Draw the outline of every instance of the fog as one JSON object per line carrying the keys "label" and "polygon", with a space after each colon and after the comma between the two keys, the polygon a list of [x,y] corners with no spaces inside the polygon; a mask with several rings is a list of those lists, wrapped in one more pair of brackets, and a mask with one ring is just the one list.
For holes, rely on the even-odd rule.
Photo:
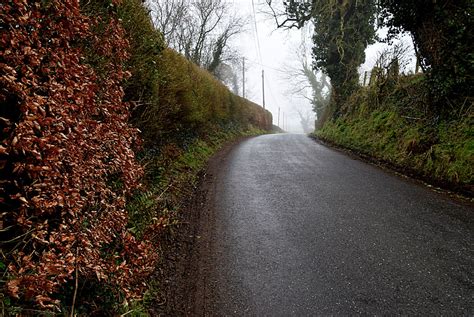
{"label": "fog", "polygon": [[[234,7],[236,12],[248,18],[249,22],[247,29],[232,40],[231,44],[245,58],[246,68],[245,97],[257,103],[262,105],[262,70],[264,70],[265,78],[265,106],[273,115],[273,123],[278,126],[278,109],[280,108],[280,126],[289,132],[302,133],[303,131],[297,110],[307,113],[312,109],[309,100],[291,91],[295,90],[295,84],[288,80],[289,69],[298,67],[297,49],[304,40],[308,49],[312,47],[311,36],[311,26],[300,30],[296,29],[288,30],[276,29],[276,22],[266,13],[267,9],[265,0],[228,0],[229,5]],[[360,68],[361,77],[365,71],[370,71],[375,63],[377,55],[387,44],[377,43],[368,47],[366,51],[366,61]],[[406,71],[415,67],[414,53],[410,51],[411,57]],[[411,39],[405,35],[401,40],[411,46]],[[311,91],[307,90],[307,96],[311,97]],[[379,33],[384,34],[383,30]]]}

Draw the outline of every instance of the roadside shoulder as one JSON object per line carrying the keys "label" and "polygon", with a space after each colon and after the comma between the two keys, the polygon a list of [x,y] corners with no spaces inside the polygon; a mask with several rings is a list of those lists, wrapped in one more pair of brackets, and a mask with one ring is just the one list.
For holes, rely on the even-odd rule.
{"label": "roadside shoulder", "polygon": [[474,202],[474,192],[472,186],[464,186],[445,181],[438,180],[425,175],[413,168],[397,165],[385,160],[374,157],[354,148],[347,147],[336,143],[329,140],[323,139],[312,134],[308,136],[318,143],[348,155],[351,157],[365,162],[397,175],[398,176],[412,181],[439,193],[464,202]]}
{"label": "roadside shoulder", "polygon": [[165,257],[160,274],[157,278],[161,281],[159,299],[153,310],[153,314],[160,314],[178,316],[203,315],[203,310],[209,299],[205,297],[213,290],[206,290],[208,272],[210,268],[211,259],[209,250],[211,250],[213,241],[212,237],[215,220],[214,197],[218,175],[224,171],[231,152],[242,142],[253,136],[243,136],[225,143],[209,158],[205,167],[199,172],[197,183],[187,197],[178,215],[179,224],[176,229],[168,232],[162,246]]}

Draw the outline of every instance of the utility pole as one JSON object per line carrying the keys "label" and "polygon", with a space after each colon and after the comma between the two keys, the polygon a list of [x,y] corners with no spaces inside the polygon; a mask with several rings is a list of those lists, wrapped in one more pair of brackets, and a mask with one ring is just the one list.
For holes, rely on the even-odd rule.
{"label": "utility pole", "polygon": [[277,126],[280,127],[280,107],[278,107],[278,122]]}
{"label": "utility pole", "polygon": [[243,98],[245,98],[245,57],[242,57],[243,68],[242,71],[242,85],[243,89],[242,94]]}
{"label": "utility pole", "polygon": [[283,111],[282,116],[282,129],[285,130],[285,114]]}
{"label": "utility pole", "polygon": [[265,109],[265,92],[264,77],[264,71],[262,68],[262,89],[263,105],[263,109]]}

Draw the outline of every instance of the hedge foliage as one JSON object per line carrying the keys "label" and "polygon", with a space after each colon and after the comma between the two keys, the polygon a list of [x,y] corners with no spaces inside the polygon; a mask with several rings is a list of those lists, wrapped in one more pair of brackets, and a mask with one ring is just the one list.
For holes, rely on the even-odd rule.
{"label": "hedge foliage", "polygon": [[150,147],[165,143],[175,142],[179,145],[184,141],[182,139],[203,137],[219,127],[223,128],[231,125],[238,126],[245,129],[252,126],[265,130],[271,130],[272,118],[270,113],[259,106],[230,92],[228,88],[209,73],[186,59],[181,55],[170,49],[165,49],[158,59],[156,64],[159,69],[157,98],[159,102],[141,102],[134,112],[133,123],[141,130],[146,146]]}
{"label": "hedge foliage", "polygon": [[[2,12],[2,30],[1,44],[3,48],[0,59],[2,89],[0,93],[2,129],[1,147],[2,215],[2,251],[8,266],[7,290],[12,297],[33,302],[43,308],[57,308],[64,293],[72,291],[73,280],[107,285],[123,292],[128,299],[140,296],[147,276],[153,268],[154,252],[147,240],[137,241],[127,229],[126,199],[139,184],[143,171],[135,159],[134,148],[138,141],[138,131],[129,125],[129,104],[122,101],[124,95],[122,83],[130,74],[123,69],[123,62],[128,59],[128,43],[123,30],[112,10],[108,16],[88,17],[81,13],[78,1],[55,0],[50,2],[34,1],[10,1],[3,5]],[[93,52],[100,62],[95,65],[86,64],[85,51]]]}

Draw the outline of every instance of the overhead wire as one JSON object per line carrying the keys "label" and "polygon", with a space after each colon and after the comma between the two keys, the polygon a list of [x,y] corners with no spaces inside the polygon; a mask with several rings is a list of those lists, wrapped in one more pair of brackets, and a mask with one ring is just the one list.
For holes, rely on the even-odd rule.
{"label": "overhead wire", "polygon": [[265,81],[270,92],[270,95],[275,103],[275,106],[276,104],[277,108],[280,108],[280,106],[277,100],[277,98],[275,98],[270,84],[268,82],[266,78],[265,77]]}
{"label": "overhead wire", "polygon": [[254,24],[255,34],[256,35],[255,37],[257,45],[257,52],[260,62],[262,62],[261,51],[260,43],[259,38],[258,28],[257,23],[255,5],[254,0],[252,0],[252,8]]}
{"label": "overhead wire", "polygon": [[[256,1],[252,0],[252,8],[254,25],[255,33],[255,38],[257,46],[257,51],[259,62],[254,61],[250,59],[246,59],[248,60],[252,63],[257,64],[264,68],[284,73],[285,71],[263,64],[262,59],[261,48],[260,44],[258,28],[257,23],[255,6],[255,2]],[[267,77],[264,77],[264,82],[268,88],[271,97],[275,103],[278,109],[280,107],[277,100],[274,95],[271,86]]]}
{"label": "overhead wire", "polygon": [[270,66],[267,65],[262,63],[249,58],[246,58],[246,60],[250,62],[252,64],[258,65],[265,68],[265,69],[269,69],[274,71],[284,73],[288,73],[288,71],[283,70],[285,69],[280,69]]}

